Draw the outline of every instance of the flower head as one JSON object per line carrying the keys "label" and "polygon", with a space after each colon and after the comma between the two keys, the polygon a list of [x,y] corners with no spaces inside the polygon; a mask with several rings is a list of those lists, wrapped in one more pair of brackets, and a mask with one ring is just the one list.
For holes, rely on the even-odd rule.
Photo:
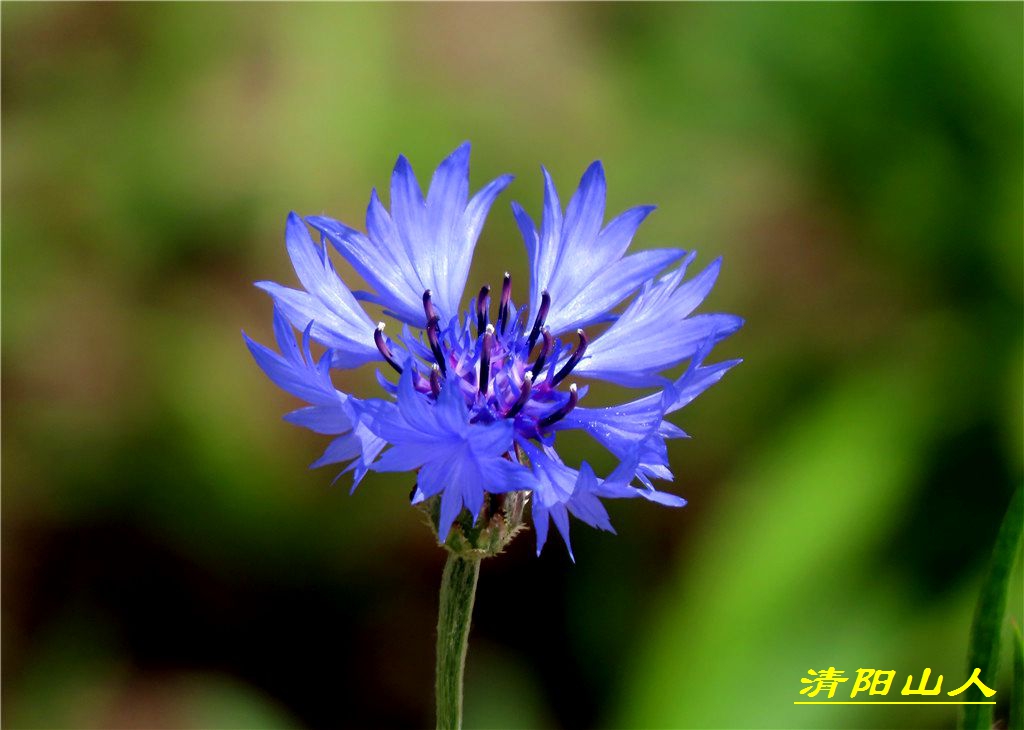
{"label": "flower head", "polygon": [[[720,259],[689,279],[684,278],[695,254],[673,248],[626,254],[636,230],[653,208],[633,207],[605,224],[605,176],[599,161],[589,167],[563,213],[551,175],[544,169],[544,206],[539,228],[518,203],[511,206],[525,242],[531,272],[528,301],[517,305],[511,276],[505,272],[500,285],[464,293],[473,251],[493,201],[512,179],[503,175],[469,197],[469,146],[467,142],[439,165],[425,197],[407,160],[400,156],[392,174],[390,213],[373,190],[366,216],[366,234],[328,217],[289,215],[285,243],[302,288],[293,290],[268,281],[258,283],[275,301],[274,329],[280,354],[245,338],[258,364],[279,387],[310,404],[285,416],[293,423],[335,437],[315,466],[348,462],[356,486],[368,471],[417,471],[413,503],[435,500],[438,535],[443,543],[461,514],[469,516],[468,526],[488,515],[487,495],[530,494],[539,554],[552,520],[569,547],[569,514],[599,529],[613,530],[601,499],[642,497],[668,506],[683,506],[684,499],[655,490],[651,479],[671,479],[665,440],[686,435],[664,417],[690,402],[739,361],[703,364],[714,344],[739,329],[743,320],[730,314],[692,314],[710,291],[719,272]],[[555,448],[559,432],[582,429],[619,459],[619,466],[602,480],[586,462],[568,466]],[[363,400],[335,389],[329,371],[379,361],[378,379],[387,397]],[[588,391],[579,378],[657,390],[618,407],[590,408],[581,405]],[[367,281],[372,291],[354,293],[337,275],[328,252],[327,242]],[[380,305],[403,326],[393,339],[361,309],[360,300]],[[671,381],[663,373],[688,360],[684,374]],[[311,339],[327,349],[317,360],[310,351]],[[291,327],[303,332],[300,349]],[[319,244],[310,236],[310,226],[321,235]]]}

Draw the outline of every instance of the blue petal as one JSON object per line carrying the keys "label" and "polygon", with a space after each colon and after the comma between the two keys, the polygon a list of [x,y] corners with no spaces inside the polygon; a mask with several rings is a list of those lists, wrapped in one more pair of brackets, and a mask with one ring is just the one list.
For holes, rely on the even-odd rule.
{"label": "blue petal", "polygon": [[379,358],[372,340],[374,326],[352,293],[338,277],[325,250],[314,243],[304,222],[294,212],[289,214],[286,229],[286,246],[295,271],[306,292],[291,290],[269,282],[261,282],[256,285],[270,293],[294,326],[300,328],[313,319],[316,323],[314,338],[337,351],[342,360],[350,360],[358,364]]}
{"label": "blue petal", "polygon": [[649,488],[636,488],[607,480],[596,488],[596,494],[605,498],[643,498],[663,506],[676,507],[684,507],[688,502],[677,495],[659,491]]}
{"label": "blue petal", "polygon": [[671,479],[665,440],[688,437],[681,429],[664,420],[665,416],[685,406],[710,386],[719,381],[727,371],[741,361],[732,360],[705,366],[703,362],[717,340],[712,336],[703,342],[683,374],[673,382],[664,381],[663,391],[624,404],[601,408],[577,407],[555,426],[556,430],[582,429],[620,459],[627,460],[631,455],[637,460],[636,477],[649,486],[649,478]]}
{"label": "blue petal", "polygon": [[554,521],[566,544],[570,557],[574,559],[569,538],[568,513],[572,514],[593,527],[613,532],[607,513],[598,498],[598,481],[589,465],[584,463],[578,472],[565,465],[554,450],[546,447],[540,448],[522,439],[520,444],[527,455],[536,480],[532,502],[532,514],[538,537],[537,550],[539,554],[546,540],[548,532],[548,518]]}
{"label": "blue petal", "polygon": [[553,303],[552,312],[547,321],[549,327],[556,333],[586,326],[609,316],[610,310],[656,274],[682,257],[685,252],[675,249],[656,249],[633,254],[598,272],[573,299],[565,303]]}
{"label": "blue petal", "polygon": [[[469,252],[465,251],[466,240],[453,235],[467,206],[469,187],[469,143],[464,143],[439,165],[432,179],[426,202],[429,229],[424,240],[449,241],[449,246],[438,246],[434,255],[424,262],[430,269],[431,289],[439,307],[449,317],[457,315],[471,259],[473,242],[469,244]],[[453,282],[461,282],[457,287]],[[460,270],[464,264],[465,272]]]}
{"label": "blue petal", "polygon": [[671,413],[687,405],[705,390],[717,382],[733,367],[741,363],[742,359],[735,359],[689,370],[674,383],[671,400],[666,407],[665,413]]}
{"label": "blue petal", "polygon": [[417,254],[422,242],[430,233],[427,223],[426,204],[417,179],[409,161],[404,155],[399,155],[392,173],[390,190],[391,216],[396,226],[397,231],[412,261],[418,260]]}
{"label": "blue petal", "polygon": [[[539,276],[538,271],[540,254],[541,250],[539,233],[531,217],[517,201],[512,201],[511,206],[512,211],[524,242],[528,260],[531,266],[531,286],[535,288],[539,285]],[[531,298],[533,293],[531,289]]]}
{"label": "blue petal", "polygon": [[408,367],[399,379],[397,405],[383,402],[362,406],[362,421],[370,430],[392,445],[371,468],[376,471],[408,471],[419,468],[416,498],[421,499],[442,493],[441,518],[438,532],[442,541],[446,538],[449,528],[464,507],[476,515],[482,506],[485,492],[498,493],[514,490],[532,489],[536,481],[529,470],[504,458],[512,449],[514,423],[508,420],[470,423],[471,414],[459,389],[459,378],[453,375],[443,384],[440,396],[434,401],[416,390],[413,371]]}
{"label": "blue petal", "polygon": [[534,527],[537,536],[536,545],[536,553],[538,557],[541,553],[543,548],[546,543],[549,526],[549,509],[539,500],[535,499],[531,501],[531,514]]}
{"label": "blue petal", "polygon": [[523,237],[531,267],[531,321],[535,316],[544,290],[548,291],[552,299],[552,308],[547,321],[552,333],[557,334],[585,325],[614,318],[610,311],[644,283],[682,255],[678,250],[652,251],[623,259],[636,229],[653,208],[646,206],[627,210],[601,229],[605,211],[606,186],[604,172],[599,161],[588,168],[568,206],[563,220],[556,189],[547,170],[543,170],[545,185],[544,211],[539,232],[531,219],[518,204],[513,203],[513,211]]}
{"label": "blue petal", "polygon": [[357,325],[363,322],[369,324],[370,320],[349,290],[341,281],[333,270],[324,250],[314,243],[305,224],[297,214],[293,212],[288,215],[286,230],[286,246],[296,274],[306,291],[317,298],[328,309],[336,313],[342,320]]}
{"label": "blue petal", "polygon": [[[405,368],[399,380],[399,391],[397,397],[398,408],[407,425],[417,434],[417,438],[432,440],[445,440],[445,437],[457,432],[450,429],[441,430],[438,426],[438,412],[433,404],[426,395],[416,390],[414,383],[414,373],[413,368]],[[450,388],[445,388],[444,394],[446,403],[451,401]],[[464,403],[460,403],[462,410],[465,415],[466,409]],[[468,420],[463,414],[463,421]]]}
{"label": "blue petal", "polygon": [[[600,161],[595,161],[586,170],[575,193],[567,206],[562,231],[565,242],[565,253],[570,254],[582,253],[597,237],[600,232],[604,217],[606,193],[606,181],[603,167]],[[566,263],[570,263],[573,259],[569,259]]]}
{"label": "blue petal", "polygon": [[438,537],[439,543],[443,544],[447,539],[452,525],[464,506],[463,501],[461,485],[449,484],[442,491],[438,525]]}
{"label": "blue petal", "polygon": [[334,406],[344,402],[345,396],[334,389],[329,377],[325,378],[315,365],[304,362],[301,358],[297,361],[290,360],[251,339],[243,331],[243,338],[256,362],[269,378],[283,390],[308,402],[319,405]]}
{"label": "blue petal", "polygon": [[370,299],[382,305],[405,323],[420,327],[425,323],[421,297],[426,289],[431,289],[433,302],[444,322],[458,315],[475,246],[487,214],[495,198],[511,181],[511,176],[499,177],[469,200],[469,143],[464,143],[442,162],[435,173],[425,199],[408,159],[399,157],[391,177],[391,214],[386,213],[374,191],[367,212],[367,237],[327,217],[310,217],[309,222],[329,239],[375,290]]}
{"label": "blue petal", "polygon": [[634,474],[638,469],[637,453],[635,450],[622,460],[619,467],[606,479],[595,486],[592,492],[597,496],[605,498],[635,498],[640,497],[664,506],[679,507],[685,506],[686,500],[676,495],[658,491],[649,486],[645,488],[637,488],[630,485]]}
{"label": "blue petal", "polygon": [[330,442],[322,456],[311,464],[309,468],[318,468],[325,465],[338,463],[348,461],[360,455],[362,450],[360,441],[352,433],[348,433],[337,438]]}
{"label": "blue petal", "polygon": [[309,323],[303,332],[301,350],[297,344],[282,311],[275,308],[274,330],[278,344],[284,354],[279,354],[252,340],[243,333],[245,341],[257,363],[274,383],[289,393],[314,405],[293,411],[285,416],[286,420],[319,433],[338,435],[312,467],[354,460],[346,471],[355,471],[354,489],[385,444],[358,421],[375,408],[335,389],[330,377],[331,350],[326,351],[319,361],[315,361],[310,350],[310,339],[313,323]]}
{"label": "blue petal", "polygon": [[321,434],[332,435],[345,433],[352,428],[352,419],[345,408],[341,404],[333,406],[310,406],[290,412],[284,416],[284,420]]}
{"label": "blue petal", "polygon": [[556,425],[557,430],[581,429],[585,431],[621,460],[641,441],[658,430],[666,412],[662,394],[656,393],[622,405],[600,408],[577,407]]}
{"label": "blue petal", "polygon": [[471,247],[467,255],[464,251],[464,259],[468,260],[472,253],[472,244],[476,242],[481,232],[492,204],[496,198],[513,180],[513,176],[507,174],[498,177],[476,193],[467,206],[462,223],[465,227],[466,235],[465,240]]}
{"label": "blue petal", "polygon": [[281,354],[286,360],[299,366],[304,362],[294,335],[291,324],[280,307],[275,306],[273,316],[273,326],[276,341]]}
{"label": "blue petal", "polygon": [[[432,449],[429,445],[425,446],[407,443],[395,444],[379,458],[372,468],[373,471],[384,472],[401,472],[412,471],[419,468],[432,458],[437,458],[436,449]],[[388,441],[387,436],[381,435],[382,440]],[[430,492],[426,496],[432,496],[435,492]],[[376,431],[375,433],[382,434],[383,432]]]}
{"label": "blue petal", "polygon": [[578,375],[607,380],[622,385],[634,387],[654,386],[660,383],[659,373],[691,358],[708,339],[717,342],[731,335],[743,325],[742,318],[726,314],[712,314],[689,316],[708,293],[718,273],[721,260],[716,260],[702,273],[680,286],[690,256],[680,268],[656,282],[650,282],[610,328],[589,346],[586,356],[575,369]]}
{"label": "blue petal", "polygon": [[524,467],[505,458],[495,457],[486,462],[488,476],[485,482],[485,490],[490,493],[504,493],[512,491],[533,490],[536,486],[536,480],[532,473]]}
{"label": "blue petal", "polygon": [[393,222],[381,203],[374,189],[366,215],[369,237],[339,222],[324,216],[310,216],[306,221],[324,235],[376,292],[387,292],[391,296],[370,295],[366,297],[369,301],[386,305],[389,309],[402,313],[404,317],[422,316],[422,294],[424,287],[399,238]]}
{"label": "blue petal", "polygon": [[550,515],[563,539],[567,549],[570,559],[575,563],[575,559],[571,544],[568,514],[567,507],[563,504],[556,504],[551,507],[550,511]]}
{"label": "blue petal", "polygon": [[373,342],[374,325],[364,325],[355,330],[329,310],[317,299],[305,291],[291,289],[272,282],[263,281],[254,285],[267,292],[292,325],[303,329],[308,323],[313,322],[311,333],[313,338],[333,351],[333,367],[352,368],[381,358]]}
{"label": "blue petal", "polygon": [[637,489],[638,496],[663,506],[674,507],[681,507],[686,506],[687,500],[677,495],[652,489]]}
{"label": "blue petal", "polygon": [[602,256],[597,244],[604,215],[606,188],[603,168],[598,161],[590,166],[581,179],[579,187],[569,203],[561,230],[557,265],[545,287],[558,302],[568,301],[572,297],[578,296],[597,272],[617,261],[618,257],[608,258]]}
{"label": "blue petal", "polygon": [[555,272],[562,248],[562,210],[554,183],[547,169],[542,166],[545,188],[543,217],[539,233],[534,232],[533,240],[527,239],[526,231],[534,226],[531,220],[527,226],[528,215],[516,203],[512,206],[524,237],[531,268],[531,289],[530,294],[531,322],[541,301],[541,293],[548,285]]}
{"label": "blue petal", "polygon": [[609,222],[597,238],[596,245],[602,256],[608,258],[617,258],[623,256],[629,247],[637,230],[642,223],[657,207],[648,205],[628,209]]}
{"label": "blue petal", "polygon": [[353,432],[362,444],[362,454],[345,469],[343,473],[353,472],[353,482],[349,493],[354,492],[375,461],[382,450],[387,446],[387,442],[372,433],[363,423],[358,423]]}
{"label": "blue petal", "polygon": [[592,527],[614,533],[608,513],[596,495],[599,483],[593,470],[587,462],[582,462],[573,496],[567,505],[572,514]]}
{"label": "blue petal", "polygon": [[473,454],[467,444],[463,443],[436,452],[420,469],[417,481],[420,490],[428,496],[442,492],[442,501],[439,525],[439,536],[443,542],[451,525],[463,508],[468,509],[475,519],[483,504],[485,492],[499,493],[533,487],[533,481],[525,469],[503,458],[481,458]]}

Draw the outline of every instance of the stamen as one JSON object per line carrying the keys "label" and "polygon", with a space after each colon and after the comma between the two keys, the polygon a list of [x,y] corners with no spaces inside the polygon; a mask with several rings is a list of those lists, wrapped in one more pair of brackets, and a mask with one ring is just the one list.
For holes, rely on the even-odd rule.
{"label": "stamen", "polygon": [[497,321],[497,329],[500,334],[504,334],[506,328],[509,312],[511,289],[511,276],[509,272],[505,272],[504,277]]}
{"label": "stamen", "polygon": [[374,333],[374,340],[377,347],[385,361],[399,374],[403,372],[402,368],[393,357],[393,354],[388,345],[383,334],[385,323],[379,322]]}
{"label": "stamen", "polygon": [[538,378],[553,347],[553,338],[548,328],[544,328],[543,333],[543,342],[537,359],[532,369],[532,377]]}
{"label": "stamen", "polygon": [[505,414],[505,418],[513,418],[520,412],[529,400],[531,394],[533,377],[532,373],[528,372],[524,376],[524,381],[519,395],[517,399],[510,409]]}
{"label": "stamen", "polygon": [[478,334],[483,333],[488,324],[488,315],[490,286],[486,285],[481,288],[477,298],[476,306],[477,326]]}
{"label": "stamen", "polygon": [[426,289],[423,294],[423,304],[426,317],[428,323],[432,319],[439,316],[436,311],[436,309],[432,303],[432,293],[430,289]]}
{"label": "stamen", "polygon": [[426,332],[429,343],[436,362],[439,365],[442,375],[446,375],[446,367],[445,358],[441,346],[439,336],[439,317],[435,316],[428,321]]}
{"label": "stamen", "polygon": [[430,386],[432,394],[436,398],[440,395],[441,387],[441,378],[439,366],[436,363],[431,365],[430,382]]}
{"label": "stamen", "polygon": [[541,303],[531,332],[528,341],[528,352],[532,350],[544,324],[550,308],[551,300],[549,293],[545,289],[542,293]]}
{"label": "stamen", "polygon": [[491,354],[494,336],[494,329],[492,325],[487,325],[482,341],[482,345],[480,361],[479,391],[484,395],[488,393],[489,374],[489,370]]}
{"label": "stamen", "polygon": [[578,329],[579,343],[570,357],[563,367],[557,372],[552,381],[552,385],[556,385],[566,378],[578,364],[586,352],[588,341],[587,337],[583,329]]}
{"label": "stamen", "polygon": [[577,387],[574,382],[569,389],[569,399],[562,407],[539,420],[537,425],[539,430],[546,429],[561,420],[571,412],[576,407],[578,400]]}

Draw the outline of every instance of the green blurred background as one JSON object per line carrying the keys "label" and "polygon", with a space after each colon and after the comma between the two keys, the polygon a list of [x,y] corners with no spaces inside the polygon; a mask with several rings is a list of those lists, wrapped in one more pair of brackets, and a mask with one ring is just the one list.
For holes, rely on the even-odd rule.
{"label": "green blurred background", "polygon": [[[588,162],[601,157],[609,173],[609,210],[658,203],[636,245],[697,247],[701,264],[724,254],[724,273],[706,308],[746,315],[748,326],[715,353],[746,362],[675,419],[696,438],[670,446],[684,511],[630,503],[610,507],[619,537],[575,526],[576,566],[555,540],[537,560],[532,533],[483,568],[468,665],[467,724],[472,727],[952,727],[957,711],[949,707],[794,707],[807,668],[898,669],[897,685],[929,666],[953,687],[963,682],[969,619],[996,528],[1022,472],[1022,117],[1024,6],[1017,4],[667,5],[398,5],[4,4],[2,9],[3,255],[3,726],[14,728],[198,728],[431,726],[433,631],[442,554],[408,502],[408,477],[372,476],[352,498],[329,471],[306,471],[326,441],[279,420],[296,403],[264,379],[242,345],[240,329],[269,342],[271,305],[252,280],[294,281],[281,236],[287,212],[328,213],[360,227],[371,185],[386,188],[395,155],[406,152],[422,178],[463,139],[473,140],[473,187],[507,171],[518,179],[493,208],[469,283],[495,282],[506,267],[525,280],[525,256],[507,204],[514,198],[538,213],[543,162],[567,197]],[[375,392],[370,369],[335,379],[358,393]],[[1002,677],[997,717],[1005,717],[1012,681]],[[582,440],[578,456],[610,463]],[[1010,609],[1021,618],[1019,576]]]}

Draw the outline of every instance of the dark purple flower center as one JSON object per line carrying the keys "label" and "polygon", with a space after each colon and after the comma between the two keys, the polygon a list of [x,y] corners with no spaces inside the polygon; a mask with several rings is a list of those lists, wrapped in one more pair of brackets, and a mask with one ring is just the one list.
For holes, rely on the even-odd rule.
{"label": "dark purple flower center", "polygon": [[[514,308],[511,298],[511,275],[505,273],[496,319],[493,325],[489,323],[491,287],[483,286],[462,320],[453,319],[445,328],[432,301],[430,289],[423,293],[426,342],[406,342],[408,353],[404,358],[396,357],[392,344],[383,334],[383,322],[375,331],[374,340],[384,360],[399,374],[406,367],[414,367],[417,391],[435,399],[444,387],[459,387],[476,422],[515,418],[517,429],[527,437],[540,437],[575,408],[579,395],[575,384],[570,385],[567,393],[558,389],[559,384],[567,378],[585,355],[588,339],[583,329],[577,330],[578,341],[575,345],[556,339],[545,324],[552,302],[549,292],[543,291],[536,316],[528,332],[525,323],[526,307]],[[419,372],[422,365],[430,368],[427,377]]]}

